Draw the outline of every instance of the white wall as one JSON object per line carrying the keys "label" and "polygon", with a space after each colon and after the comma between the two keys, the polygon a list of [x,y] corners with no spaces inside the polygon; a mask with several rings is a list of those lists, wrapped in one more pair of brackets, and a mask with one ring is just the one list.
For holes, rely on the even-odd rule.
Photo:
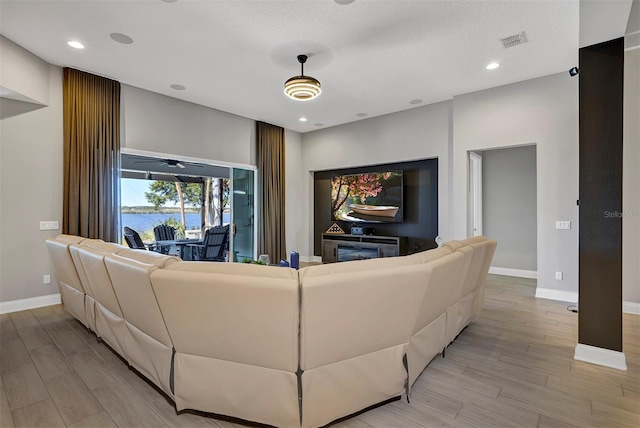
{"label": "white wall", "polygon": [[[39,220],[62,220],[63,154],[62,77],[62,69],[43,63],[47,71],[46,78],[49,106],[0,121],[0,216],[2,220],[0,224],[0,302],[57,294],[58,290],[45,244],[45,238],[56,236],[60,231],[39,231]],[[46,274],[52,275],[50,284],[44,286],[42,277]],[[22,67],[26,62],[18,60],[14,65]],[[8,66],[7,59],[2,51],[4,67]],[[31,74],[24,70],[26,76]],[[44,83],[38,82],[39,87]]]}
{"label": "white wall", "polygon": [[449,140],[450,102],[442,102],[426,106],[364,120],[308,133],[302,135],[302,170],[305,192],[301,197],[303,222],[301,230],[305,231],[300,252],[303,257],[309,258],[313,256],[313,171],[380,164],[431,158],[438,158],[438,176],[439,234],[446,239],[451,239],[449,216]]}
{"label": "white wall", "polygon": [[226,164],[255,165],[255,121],[236,115],[198,105],[126,85],[122,85],[122,100],[124,135],[122,143],[123,148],[178,155],[218,161]]}
{"label": "white wall", "polygon": [[481,152],[482,158],[482,228],[483,234],[497,240],[499,244],[494,255],[492,266],[496,267],[533,272],[537,272],[537,235],[536,146],[526,146],[485,151]]}
{"label": "white wall", "polygon": [[[578,192],[578,79],[571,78],[567,72],[455,97],[453,103],[453,232],[456,237],[466,236],[467,190],[467,152],[536,143],[537,147],[537,166],[539,171],[537,180],[538,246],[538,296],[571,301],[577,301],[578,283],[578,210],[576,204]],[[568,220],[572,222],[572,230],[555,230],[555,220]],[[555,280],[555,271],[564,271],[564,281]]]}
{"label": "white wall", "polygon": [[286,206],[285,211],[286,223],[285,231],[286,237],[286,252],[288,257],[291,251],[296,251],[300,253],[302,247],[302,243],[304,235],[302,223],[302,195],[304,195],[303,188],[303,177],[301,165],[302,161],[302,134],[293,131],[285,130],[285,198]]}
{"label": "white wall", "polygon": [[625,311],[640,313],[640,250],[640,111],[640,47],[625,52],[625,67],[624,74],[625,78],[623,140],[623,209],[624,215],[623,220],[623,298]]}
{"label": "white wall", "polygon": [[0,34],[0,50],[2,58],[0,62],[0,86],[16,93],[19,96],[13,95],[16,99],[29,102],[34,102],[46,105],[49,103],[49,88],[48,84],[49,68],[47,63],[15,43]]}

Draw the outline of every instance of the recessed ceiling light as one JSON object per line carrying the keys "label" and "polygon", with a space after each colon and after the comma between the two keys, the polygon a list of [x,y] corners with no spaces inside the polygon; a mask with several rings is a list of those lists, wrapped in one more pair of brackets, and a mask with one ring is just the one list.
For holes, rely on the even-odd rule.
{"label": "recessed ceiling light", "polygon": [[369,114],[365,113],[357,113],[356,116],[361,117],[365,117]]}
{"label": "recessed ceiling light", "polygon": [[112,33],[111,32],[110,37],[111,38],[115,41],[122,44],[132,44],[134,40],[130,37],[124,34],[120,33]]}
{"label": "recessed ceiling light", "polygon": [[77,41],[70,41],[66,43],[71,47],[72,47],[76,49],[84,49],[84,45],[81,43]]}
{"label": "recessed ceiling light", "polygon": [[185,86],[178,84],[171,84],[170,87],[175,90],[185,90],[186,88]]}
{"label": "recessed ceiling light", "polygon": [[493,62],[489,64],[486,67],[487,70],[491,70],[496,69],[500,66],[499,63]]}
{"label": "recessed ceiling light", "polygon": [[335,2],[336,3],[340,5],[348,5],[354,2],[356,0],[334,0]]}
{"label": "recessed ceiling light", "polygon": [[319,127],[321,127],[325,125],[322,123],[314,123],[314,126]]}
{"label": "recessed ceiling light", "polygon": [[308,121],[307,120],[307,118],[305,117],[301,117],[300,116],[299,121],[304,122]]}
{"label": "recessed ceiling light", "polygon": [[409,103],[413,105],[416,105],[421,103],[424,101],[421,99],[414,99],[409,102]]}

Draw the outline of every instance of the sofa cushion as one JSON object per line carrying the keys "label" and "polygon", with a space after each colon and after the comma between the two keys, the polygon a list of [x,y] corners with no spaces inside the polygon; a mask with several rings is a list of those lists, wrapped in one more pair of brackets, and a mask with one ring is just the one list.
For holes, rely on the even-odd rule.
{"label": "sofa cushion", "polygon": [[400,257],[379,258],[364,260],[360,260],[309,266],[299,270],[300,277],[311,277],[364,271],[394,268],[414,264],[418,262],[405,256],[398,256]]}
{"label": "sofa cushion", "polygon": [[166,255],[152,251],[136,250],[128,248],[118,250],[116,254],[122,257],[137,261],[141,263],[148,264],[162,268],[163,268],[173,263],[181,261],[180,257]]}
{"label": "sofa cushion", "polygon": [[168,330],[177,352],[280,370],[295,372],[298,365],[298,279],[296,269],[233,263],[177,262],[164,269],[156,269],[151,274],[151,283]]}
{"label": "sofa cushion", "polygon": [[290,268],[243,263],[222,263],[214,262],[180,261],[177,263],[172,263],[165,267],[166,270],[175,270],[189,272],[207,273],[229,275],[243,275],[245,276],[297,280],[297,270]]}
{"label": "sofa cushion", "polygon": [[475,236],[468,238],[467,238],[461,241],[463,245],[469,245],[479,243],[486,241],[487,241],[487,237],[480,235],[476,236]]}
{"label": "sofa cushion", "polygon": [[449,241],[444,244],[443,247],[447,247],[448,248],[452,250],[450,251],[454,251],[466,245],[461,242],[456,240],[451,240],[453,241]]}
{"label": "sofa cushion", "polygon": [[447,255],[452,253],[452,249],[445,246],[442,247],[428,250],[413,254],[407,257],[414,263],[427,263],[431,261]]}
{"label": "sofa cushion", "polygon": [[113,243],[100,240],[95,240],[89,239],[81,242],[80,245],[103,253],[110,253],[114,254],[118,252],[127,248],[121,245]]}
{"label": "sofa cushion", "polygon": [[75,243],[79,243],[85,240],[86,238],[79,236],[63,234],[56,236],[56,240],[64,242],[68,244]]}

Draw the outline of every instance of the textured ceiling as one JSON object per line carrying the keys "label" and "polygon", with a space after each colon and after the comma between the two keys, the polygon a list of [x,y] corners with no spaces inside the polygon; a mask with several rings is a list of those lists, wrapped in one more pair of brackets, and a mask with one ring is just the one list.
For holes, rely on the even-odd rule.
{"label": "textured ceiling", "polygon": [[[127,84],[195,103],[282,126],[301,133],[449,99],[457,95],[564,71],[576,65],[579,39],[579,2],[574,0],[536,1],[383,1],[359,0],[344,6],[329,0],[307,1],[249,1],[181,0],[174,2],[155,0],[134,1],[98,0],[72,1],[4,1],[0,2],[2,34],[52,64],[73,67],[109,77]],[[304,73],[321,80],[323,92],[317,99],[305,102],[289,100],[283,93],[283,81],[301,71],[295,56],[301,53],[309,55]],[[522,31],[526,33],[528,43],[507,49],[503,48],[500,39]],[[126,34],[134,40],[134,44],[119,44],[109,37],[114,32]],[[79,40],[87,47],[76,51],[65,44],[70,40]],[[484,66],[493,61],[501,63],[497,70],[487,71]],[[177,91],[169,87],[173,84],[183,85],[187,90]],[[422,99],[422,104],[409,104],[414,99]],[[302,115],[309,119],[303,123],[298,120]]]}

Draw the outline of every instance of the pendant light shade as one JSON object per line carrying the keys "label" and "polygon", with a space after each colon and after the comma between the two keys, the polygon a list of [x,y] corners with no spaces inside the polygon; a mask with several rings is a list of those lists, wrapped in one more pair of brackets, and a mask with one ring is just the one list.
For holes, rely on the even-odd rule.
{"label": "pendant light shade", "polygon": [[304,64],[308,57],[305,55],[298,55],[297,58],[301,66],[301,75],[292,77],[285,82],[284,87],[284,91],[286,95],[295,100],[302,101],[310,100],[321,94],[321,85],[319,81],[313,77],[304,75]]}

